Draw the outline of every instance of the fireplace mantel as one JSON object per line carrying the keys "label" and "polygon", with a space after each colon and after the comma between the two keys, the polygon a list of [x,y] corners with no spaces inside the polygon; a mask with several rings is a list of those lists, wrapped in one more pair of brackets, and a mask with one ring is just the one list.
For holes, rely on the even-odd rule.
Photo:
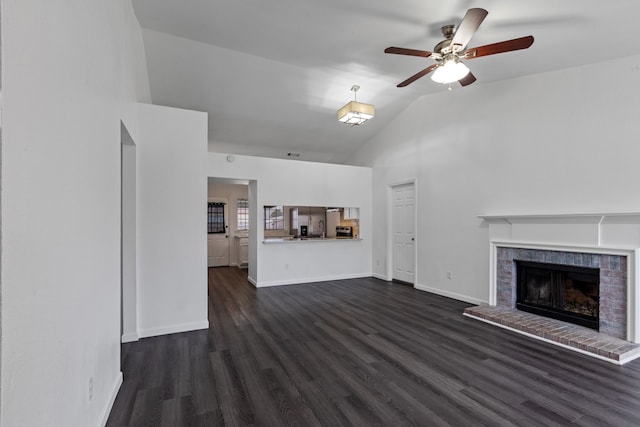
{"label": "fireplace mantel", "polygon": [[478,217],[490,223],[497,223],[501,222],[510,224],[527,223],[569,224],[572,223],[589,224],[618,223],[640,224],[640,213],[598,213],[576,214],[565,213],[567,214],[512,214],[490,215],[479,215]]}
{"label": "fireplace mantel", "polygon": [[569,246],[600,246],[613,247],[621,249],[634,249],[640,247],[640,213],[589,213],[585,214],[519,214],[479,215],[478,217],[489,225],[491,240],[515,241],[537,243],[559,244]]}

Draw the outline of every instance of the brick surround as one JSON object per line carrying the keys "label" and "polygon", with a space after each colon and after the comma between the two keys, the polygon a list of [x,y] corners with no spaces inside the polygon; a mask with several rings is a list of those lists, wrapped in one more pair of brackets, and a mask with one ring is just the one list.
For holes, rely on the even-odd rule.
{"label": "brick surround", "polygon": [[516,298],[516,269],[515,260],[568,265],[600,269],[599,332],[617,338],[626,339],[627,335],[627,257],[619,255],[569,252],[549,250],[506,247],[497,247],[496,256],[496,306],[511,309],[515,308]]}

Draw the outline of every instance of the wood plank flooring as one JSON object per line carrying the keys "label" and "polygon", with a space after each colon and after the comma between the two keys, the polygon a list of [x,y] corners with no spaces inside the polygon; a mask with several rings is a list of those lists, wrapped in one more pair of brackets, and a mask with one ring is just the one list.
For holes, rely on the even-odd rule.
{"label": "wood plank flooring", "polygon": [[462,313],[468,304],[419,291],[410,287],[369,278],[257,289],[248,284],[245,271],[234,268],[209,268],[209,329],[145,339],[123,345],[123,365],[124,381],[108,421],[108,426],[482,426],[640,426],[640,360],[617,366],[463,317]]}

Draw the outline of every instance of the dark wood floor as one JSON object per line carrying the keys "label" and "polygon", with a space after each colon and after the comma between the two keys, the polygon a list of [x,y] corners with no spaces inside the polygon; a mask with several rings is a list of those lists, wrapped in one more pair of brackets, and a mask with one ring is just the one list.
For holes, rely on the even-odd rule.
{"label": "dark wood floor", "polygon": [[235,268],[209,269],[209,329],[146,339],[123,345],[123,383],[107,426],[409,426],[510,426],[640,426],[640,359],[620,367],[509,332],[462,316],[467,304],[375,279],[359,279],[261,289],[256,290],[246,280],[246,273]]}

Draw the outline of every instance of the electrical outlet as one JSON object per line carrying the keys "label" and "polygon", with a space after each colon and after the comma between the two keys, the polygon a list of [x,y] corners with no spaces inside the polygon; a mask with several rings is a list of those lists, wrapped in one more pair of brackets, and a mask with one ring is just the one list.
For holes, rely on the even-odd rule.
{"label": "electrical outlet", "polygon": [[380,261],[379,258],[376,262],[376,265],[379,266],[380,265]]}
{"label": "electrical outlet", "polygon": [[89,401],[91,401],[93,397],[93,379],[91,376],[89,380],[89,384],[88,393]]}
{"label": "electrical outlet", "polygon": [[288,270],[289,268],[289,264],[285,264],[284,267],[285,270]]}
{"label": "electrical outlet", "polygon": [[450,271],[448,272],[447,273],[447,277],[448,279],[452,279],[452,272]]}

